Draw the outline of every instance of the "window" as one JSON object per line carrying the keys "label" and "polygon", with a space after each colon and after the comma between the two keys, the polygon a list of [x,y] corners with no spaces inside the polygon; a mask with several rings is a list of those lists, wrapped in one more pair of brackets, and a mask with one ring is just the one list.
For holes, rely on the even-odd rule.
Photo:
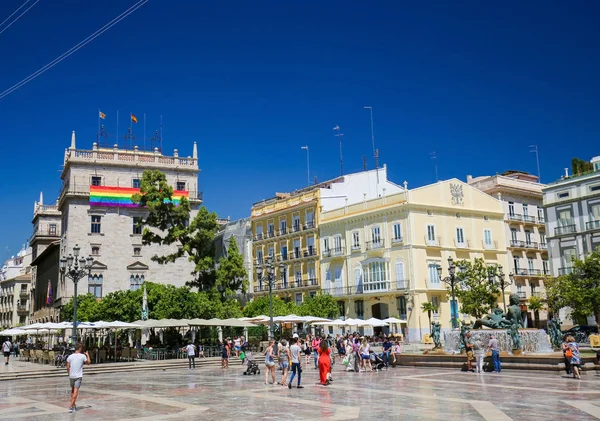
{"label": "window", "polygon": [[141,222],[142,224],[142,218],[140,217],[134,217],[132,218],[133,224],[133,228],[132,226],[133,231],[132,231],[134,235],[141,235],[142,233],[142,227]]}
{"label": "window", "polygon": [[525,234],[526,242],[529,246],[531,243],[531,239],[532,241],[531,235],[531,231],[527,230],[525,230]]}
{"label": "window", "polygon": [[49,235],[54,236],[57,234],[57,225],[55,224],[49,224]]}
{"label": "window", "polygon": [[257,262],[258,264],[262,264],[263,262],[263,252],[262,248],[257,248],[256,250]]}
{"label": "window", "polygon": [[306,211],[306,228],[309,229],[314,227],[314,213],[312,209]]}
{"label": "window", "polygon": [[136,258],[137,257],[141,256],[141,247],[134,247],[133,250],[133,254]]}
{"label": "window", "polygon": [[301,246],[300,239],[294,239],[293,242],[294,251],[293,249],[294,254],[294,258],[300,258],[301,256]]}
{"label": "window", "polygon": [[101,186],[102,182],[102,178],[99,176],[92,176],[91,179],[91,185],[94,186]]}
{"label": "window", "polygon": [[389,278],[388,263],[383,260],[375,260],[363,265],[364,282],[363,286],[364,292],[389,291]]}
{"label": "window", "polygon": [[363,293],[363,284],[362,271],[360,267],[358,267],[354,269],[354,277],[355,293]]}
{"label": "window", "polygon": [[130,276],[130,290],[134,291],[139,289],[144,282],[144,275],[134,274],[136,275],[132,274]]}
{"label": "window", "polygon": [[402,240],[402,236],[401,223],[398,222],[393,225],[393,242],[401,242]]}
{"label": "window", "polygon": [[463,248],[465,244],[464,233],[464,229],[462,228],[456,228],[456,238],[457,246],[463,246]]}
{"label": "window", "polygon": [[589,189],[591,192],[600,191],[600,184],[592,186],[590,186]]}
{"label": "window", "polygon": [[540,243],[543,245],[547,244],[546,243],[546,234],[542,232],[539,233],[540,239]]}
{"label": "window", "polygon": [[314,297],[315,297],[317,293],[315,292],[317,291],[310,291],[309,293],[309,297],[313,298]]}
{"label": "window", "polygon": [[436,242],[436,236],[435,229],[435,225],[427,225],[427,240],[428,244],[435,244]]}
{"label": "window", "polygon": [[363,300],[359,300],[355,301],[355,311],[358,319],[363,319],[364,317],[364,304]]}
{"label": "window", "polygon": [[508,202],[509,215],[515,215],[515,211],[514,202]]}
{"label": "window", "polygon": [[325,286],[326,288],[330,288],[331,286],[331,272],[329,267],[328,266],[325,270],[325,280],[326,284]]}
{"label": "window", "polygon": [[273,237],[274,235],[274,225],[272,221],[270,222],[268,222],[268,235],[269,237]]}
{"label": "window", "polygon": [[511,240],[512,242],[516,242],[517,240],[517,230],[513,228],[511,228]]}
{"label": "window", "polygon": [[141,180],[136,178],[137,179],[132,179],[132,188],[141,188]]}
{"label": "window", "polygon": [[401,319],[406,319],[407,311],[407,306],[406,297],[404,296],[400,296],[399,298],[398,296],[396,300],[397,304],[397,308]]}
{"label": "window", "polygon": [[288,253],[287,242],[283,242],[285,243],[281,243],[280,247],[281,255],[282,260],[287,260],[288,258]]}
{"label": "window", "polygon": [[528,205],[529,204],[523,203],[523,216],[528,216],[529,212],[528,211],[529,207],[528,209]]}
{"label": "window", "polygon": [[548,260],[544,260],[546,259],[542,260],[542,265],[544,273],[545,274],[549,274],[549,265]]}
{"label": "window", "polygon": [[301,267],[298,265],[296,265],[294,269],[294,275],[297,287],[300,287],[302,282],[302,274]]}
{"label": "window", "polygon": [[287,232],[287,219],[280,219],[280,235],[286,234]]}
{"label": "window", "polygon": [[308,268],[308,277],[310,282],[308,283],[312,284],[316,282],[316,272],[314,264],[311,264]]}
{"label": "window", "polygon": [[296,293],[295,296],[295,304],[299,306],[300,305],[302,304],[303,300],[303,294],[301,293]]}
{"label": "window", "polygon": [[519,273],[518,272],[520,268],[520,261],[519,257],[513,257],[513,261],[515,273]]}
{"label": "window", "polygon": [[334,268],[334,286],[336,295],[341,295],[343,291],[343,281],[342,266],[338,266]]}
{"label": "window", "polygon": [[530,275],[534,270],[534,260],[532,258],[528,258],[528,268],[530,272]]}
{"label": "window", "polygon": [[559,218],[558,223],[559,227],[563,227],[565,226],[572,225],[573,223],[572,211],[570,207],[566,209],[558,210],[558,214]]}
{"label": "window", "polygon": [[439,297],[435,296],[432,296],[431,298],[431,302],[437,309],[432,312],[434,316],[435,317],[439,316]]}
{"label": "window", "polygon": [[179,191],[185,191],[186,189],[186,182],[184,181],[177,181],[176,184],[176,190]]}
{"label": "window", "polygon": [[300,217],[298,214],[294,214],[292,218],[293,218],[293,228],[294,232],[300,231]]}
{"label": "window", "polygon": [[538,218],[542,223],[544,220],[544,215],[543,208],[539,207],[537,208]]}
{"label": "window", "polygon": [[575,248],[571,248],[569,249],[565,249],[563,252],[563,263],[564,267],[568,268],[573,266],[573,262],[576,258],[576,252]]}
{"label": "window", "polygon": [[338,235],[334,236],[334,252],[339,253],[341,253],[342,249],[342,239],[341,235]]}
{"label": "window", "polygon": [[94,297],[98,298],[102,298],[102,294],[103,276],[102,274],[93,274],[95,275],[90,275],[88,278],[88,293],[89,293],[95,296]]}
{"label": "window", "polygon": [[557,197],[560,199],[568,198],[569,196],[569,192],[559,192],[558,194],[557,192]]}
{"label": "window", "polygon": [[93,256],[97,256],[100,255],[100,246],[92,246],[91,249],[91,253]]}
{"label": "window", "polygon": [[315,239],[313,236],[309,236],[308,238],[307,236],[307,248],[308,256],[312,256],[315,255],[315,246],[314,248]]}
{"label": "window", "polygon": [[93,233],[97,234],[101,233],[101,216],[97,215],[92,215],[91,218],[91,233]]}
{"label": "window", "polygon": [[492,237],[491,230],[487,229],[485,230],[484,231],[484,245],[486,249],[492,248]]}
{"label": "window", "polygon": [[330,250],[330,245],[328,236],[323,239],[323,249],[326,253],[327,252]]}
{"label": "window", "polygon": [[406,282],[404,276],[404,262],[398,259],[395,263],[395,269],[396,285],[396,289],[404,289],[408,286],[406,286]]}
{"label": "window", "polygon": [[340,300],[340,301],[337,302],[339,313],[340,314],[342,319],[345,319],[345,313],[346,315],[345,306],[345,302]]}
{"label": "window", "polygon": [[427,210],[427,214],[428,216],[432,216],[432,211],[431,210]]}
{"label": "window", "polygon": [[274,250],[274,245],[270,245],[268,249],[268,255],[273,258],[274,258],[275,255]]}
{"label": "window", "polygon": [[288,288],[288,268],[289,267],[285,266],[280,270],[281,274],[281,283],[283,288]]}
{"label": "window", "polygon": [[600,220],[600,204],[594,204],[590,206],[590,219],[596,221]]}
{"label": "window", "polygon": [[354,231],[352,234],[352,248],[353,250],[360,249],[360,235],[359,231]]}
{"label": "window", "polygon": [[263,237],[263,225],[261,224],[256,226],[256,238],[257,240],[261,240]]}
{"label": "window", "polygon": [[372,234],[372,241],[374,245],[377,244],[379,244],[381,241],[380,228],[379,226],[375,226],[374,228],[373,226],[371,230]]}
{"label": "window", "polygon": [[428,267],[429,273],[429,281],[431,286],[436,286],[436,287],[440,285],[440,280],[437,268],[439,267],[438,263],[429,263]]}

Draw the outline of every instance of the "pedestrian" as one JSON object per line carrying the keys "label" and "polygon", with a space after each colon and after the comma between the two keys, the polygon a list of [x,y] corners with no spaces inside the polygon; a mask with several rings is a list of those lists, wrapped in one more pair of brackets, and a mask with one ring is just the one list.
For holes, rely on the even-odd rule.
{"label": "pedestrian", "polygon": [[187,352],[188,360],[189,370],[195,369],[195,368],[196,346],[190,342],[189,342],[187,346],[183,349]]}
{"label": "pedestrian", "polygon": [[392,351],[392,343],[388,337],[386,336],[382,345],[383,349],[383,361],[385,365],[386,371],[389,367],[390,357],[390,355]]}
{"label": "pedestrian", "polygon": [[312,339],[311,346],[313,352],[314,362],[314,368],[317,369],[318,367],[318,362],[319,354],[318,352],[320,347],[321,339],[320,337],[316,336]]}
{"label": "pedestrian", "polygon": [[318,361],[318,365],[320,380],[320,384],[326,386],[330,384],[329,376],[331,371],[331,360],[330,353],[331,351],[327,340],[321,340],[318,351],[319,356]]}
{"label": "pedestrian", "polygon": [[373,371],[373,370],[370,357],[370,345],[367,340],[366,338],[363,338],[359,351],[359,352],[361,359],[361,363],[362,367],[361,371],[366,371],[367,365],[368,363],[369,371]]}
{"label": "pedestrian", "polygon": [[394,346],[393,355],[393,363],[395,364],[397,359],[397,355],[400,355],[402,352],[402,348],[399,341],[396,341]]}
{"label": "pedestrian", "polygon": [[227,340],[223,342],[222,347],[222,368],[228,368],[228,362],[230,355],[230,347],[228,342]]}
{"label": "pedestrian", "polygon": [[287,386],[287,374],[290,367],[289,362],[291,359],[290,351],[287,345],[288,345],[286,340],[282,339],[279,348],[278,346],[278,351],[279,363],[282,373],[281,385]]}
{"label": "pedestrian", "polygon": [[269,384],[268,378],[270,373],[272,380],[272,384],[276,384],[275,373],[275,364],[273,350],[274,341],[270,340],[267,348],[265,352],[265,364],[266,368],[265,377],[265,385]]}
{"label": "pedestrian", "polygon": [[302,370],[300,361],[301,359],[301,348],[299,344],[299,338],[298,334],[293,334],[293,343],[290,348],[290,353],[292,365],[291,366],[291,376],[287,385],[290,390],[292,387],[292,383],[296,374],[298,377],[297,388],[303,388],[300,383],[301,381],[301,374]]}
{"label": "pedestrian", "polygon": [[76,346],[75,352],[68,357],[66,366],[70,381],[71,389],[71,399],[69,408],[69,412],[73,412],[77,410],[76,405],[76,400],[78,396],[78,393],[81,386],[83,374],[83,368],[84,364],[88,365],[91,363],[89,354],[87,351],[83,354],[84,348],[83,343],[78,343]]}
{"label": "pedestrian", "polygon": [[581,358],[580,356],[579,347],[573,336],[568,336],[566,340],[567,344],[567,348],[565,352],[566,357],[570,359],[570,365],[572,369],[573,374],[573,378],[580,379]]}
{"label": "pedestrian", "polygon": [[5,362],[5,366],[9,364],[10,355],[12,350],[12,345],[8,337],[7,337],[2,346],[3,353]]}
{"label": "pedestrian", "polygon": [[499,373],[501,372],[501,364],[499,350],[499,345],[497,339],[493,336],[495,335],[490,335],[490,338],[488,346],[488,350],[490,350],[492,354],[492,359],[494,367],[494,372]]}
{"label": "pedestrian", "polygon": [[234,349],[236,353],[236,357],[240,357],[239,356],[241,349],[242,344],[241,342],[241,338],[239,337],[235,337],[234,342]]}
{"label": "pedestrian", "polygon": [[473,343],[473,350],[475,358],[476,364],[476,372],[479,373],[483,373],[483,367],[485,352],[483,345],[480,339],[476,339]]}
{"label": "pedestrian", "polygon": [[561,344],[561,348],[562,348],[566,374],[569,375],[572,373],[570,358],[567,358],[567,349],[569,348],[567,340],[568,336],[569,335],[565,335],[564,337],[563,335],[563,343]]}
{"label": "pedestrian", "polygon": [[467,358],[467,371],[471,372],[475,372],[474,371],[472,367],[472,361],[474,358],[473,348],[473,344],[471,338],[471,333],[467,332],[465,336],[465,347]]}

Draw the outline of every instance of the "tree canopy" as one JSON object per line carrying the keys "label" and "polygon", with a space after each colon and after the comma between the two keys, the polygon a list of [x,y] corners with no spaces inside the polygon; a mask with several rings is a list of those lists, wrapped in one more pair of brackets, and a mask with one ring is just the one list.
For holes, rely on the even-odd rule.
{"label": "tree canopy", "polygon": [[248,275],[244,263],[243,257],[238,248],[237,243],[234,237],[230,237],[226,257],[220,259],[218,263],[218,267],[216,271],[216,285],[218,290],[222,292],[222,297],[229,297],[239,291],[246,293],[248,286]]}
{"label": "tree canopy", "polygon": [[337,318],[340,314],[340,309],[337,301],[333,296],[326,294],[318,294],[312,297],[307,297],[298,308],[297,315],[304,316],[312,316],[333,319]]}
{"label": "tree canopy", "polygon": [[[497,301],[500,291],[497,285],[490,281],[490,275],[497,275],[497,270],[496,266],[487,266],[482,258],[476,258],[473,262],[465,260],[457,261],[456,265],[458,269],[456,275],[459,281],[455,286],[455,294],[460,304],[460,309],[463,314],[468,314],[476,318],[480,318],[484,315],[490,313],[493,308],[497,307]],[[450,287],[447,292],[450,294]]]}
{"label": "tree canopy", "polygon": [[570,307],[572,310],[572,316],[574,323],[593,315],[598,325],[600,322],[600,248],[598,248],[582,260],[576,259],[573,263],[573,269],[572,273],[546,280],[545,284],[546,288],[547,302],[549,307],[553,312],[557,312],[564,307]]}

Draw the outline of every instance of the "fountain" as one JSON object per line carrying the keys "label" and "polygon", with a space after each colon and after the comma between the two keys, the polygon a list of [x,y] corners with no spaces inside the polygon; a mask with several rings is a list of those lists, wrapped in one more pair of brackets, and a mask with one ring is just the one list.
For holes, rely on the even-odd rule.
{"label": "fountain", "polygon": [[[546,331],[542,329],[519,329],[522,341],[522,352],[526,354],[548,354],[553,352]],[[475,330],[471,330],[471,339],[474,341],[479,340],[486,347],[489,342],[490,336],[494,335],[498,342],[501,352],[505,352],[512,353],[512,342],[509,334],[506,329],[479,329]],[[444,352],[454,354],[460,353],[460,330],[455,330],[444,333]]]}

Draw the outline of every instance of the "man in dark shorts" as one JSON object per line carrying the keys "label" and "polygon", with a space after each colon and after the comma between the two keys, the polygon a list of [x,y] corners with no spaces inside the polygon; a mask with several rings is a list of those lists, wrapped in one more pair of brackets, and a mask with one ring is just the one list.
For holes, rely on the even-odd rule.
{"label": "man in dark shorts", "polygon": [[8,337],[3,343],[2,348],[2,349],[5,362],[5,365],[8,365],[12,347],[12,345]]}
{"label": "man in dark shorts", "polygon": [[76,411],[76,401],[81,384],[83,375],[83,368],[84,364],[90,365],[91,361],[88,352],[83,353],[84,347],[80,342],[76,347],[75,353],[70,355],[67,359],[67,363],[66,366],[70,381],[71,389],[71,399],[69,408],[69,412],[73,412]]}
{"label": "man in dark shorts", "polygon": [[467,356],[467,371],[472,372],[474,372],[474,369],[472,367],[472,362],[474,358],[473,347],[473,342],[471,338],[471,333],[467,331],[465,338],[465,349]]}

